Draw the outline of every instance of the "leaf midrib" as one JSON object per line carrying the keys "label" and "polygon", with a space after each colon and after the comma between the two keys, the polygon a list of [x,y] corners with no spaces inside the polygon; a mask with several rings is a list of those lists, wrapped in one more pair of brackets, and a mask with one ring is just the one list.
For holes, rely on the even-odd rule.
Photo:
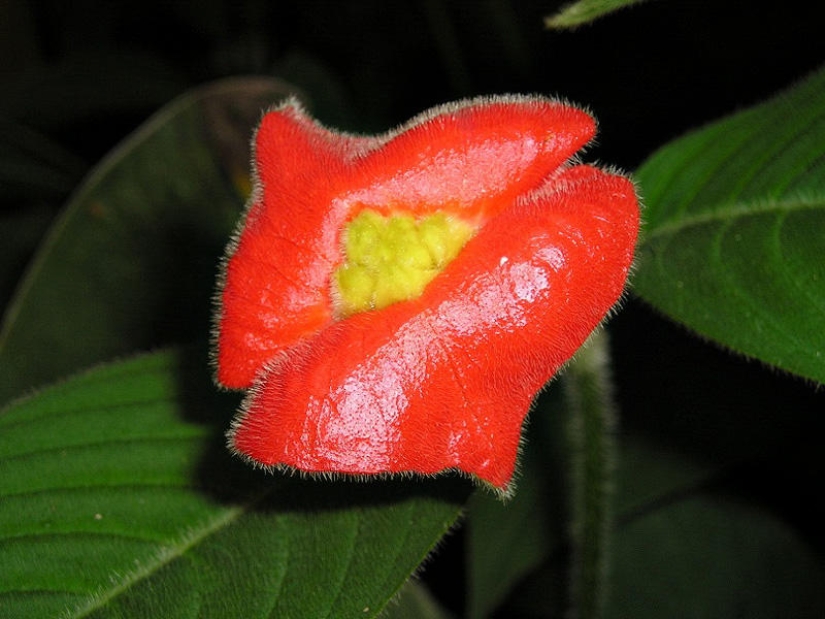
{"label": "leaf midrib", "polygon": [[108,603],[141,581],[148,578],[161,569],[184,555],[190,550],[229,526],[249,511],[270,492],[265,491],[249,502],[232,508],[227,508],[225,512],[206,521],[199,527],[193,527],[176,541],[163,544],[153,560],[117,579],[112,578],[113,586],[107,589],[103,589],[89,595],[87,601],[63,613],[62,617],[66,619],[75,619],[88,616]]}
{"label": "leaf midrib", "polygon": [[743,219],[768,214],[785,214],[825,208],[825,196],[797,196],[793,198],[764,204],[748,202],[737,202],[709,211],[680,218],[676,221],[656,226],[653,230],[643,230],[640,246],[646,245],[662,237],[671,237],[689,229],[715,223],[722,224],[729,224],[736,219]]}

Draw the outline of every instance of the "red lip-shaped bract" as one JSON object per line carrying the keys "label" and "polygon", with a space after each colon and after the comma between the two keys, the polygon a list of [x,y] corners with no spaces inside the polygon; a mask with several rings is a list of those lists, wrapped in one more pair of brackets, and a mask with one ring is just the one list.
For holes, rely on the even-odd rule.
{"label": "red lip-shaped bract", "polygon": [[[403,473],[432,474],[452,469],[468,473],[507,493],[513,477],[522,425],[535,395],[580,346],[620,297],[632,260],[639,223],[638,202],[630,179],[568,160],[595,134],[595,121],[585,111],[553,100],[523,96],[470,100],[430,110],[390,135],[372,138],[337,134],[315,124],[293,100],[265,116],[255,138],[256,187],[240,229],[227,251],[217,323],[217,379],[223,386],[250,390],[229,434],[232,448],[253,462],[269,467],[289,467],[311,473],[365,475]],[[398,211],[420,216],[441,211],[472,223],[478,230],[454,260],[428,284],[421,296],[343,318],[336,315],[330,278],[343,261],[342,230],[364,208],[388,215]]]}

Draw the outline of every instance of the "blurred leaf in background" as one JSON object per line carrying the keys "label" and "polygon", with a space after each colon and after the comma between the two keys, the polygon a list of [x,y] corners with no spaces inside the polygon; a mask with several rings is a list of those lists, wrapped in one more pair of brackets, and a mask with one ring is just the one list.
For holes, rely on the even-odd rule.
{"label": "blurred leaf in background", "polygon": [[248,183],[248,143],[262,109],[290,92],[288,86],[273,80],[240,78],[196,91],[165,108],[111,154],[89,176],[49,231],[6,313],[0,332],[0,401],[96,362],[171,342],[187,343],[208,334],[212,290],[218,259],[242,207]]}

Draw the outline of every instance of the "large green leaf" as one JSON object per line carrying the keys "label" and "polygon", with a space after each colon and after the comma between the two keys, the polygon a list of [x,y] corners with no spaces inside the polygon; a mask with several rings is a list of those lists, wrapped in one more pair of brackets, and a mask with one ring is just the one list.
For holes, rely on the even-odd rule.
{"label": "large green leaf", "polygon": [[267,79],[228,80],[197,90],[164,108],[98,166],[73,197],[43,243],[6,314],[0,332],[0,401],[99,361],[172,341],[185,342],[208,333],[212,293],[217,261],[244,202],[240,186],[247,177],[250,136],[262,110],[288,91],[282,83]]}
{"label": "large green leaf", "polygon": [[679,139],[654,154],[636,174],[646,204],[644,237],[640,246],[634,286],[638,294],[672,318],[727,347],[794,373],[825,384],[825,169],[825,68],[780,96]]}
{"label": "large green leaf", "polygon": [[233,461],[223,445],[222,428],[235,396],[214,395],[201,356],[170,350],[102,366],[12,405],[0,417],[0,616],[7,617],[135,617],[375,617],[456,518],[469,483],[456,479],[364,483],[315,481],[266,475]]}

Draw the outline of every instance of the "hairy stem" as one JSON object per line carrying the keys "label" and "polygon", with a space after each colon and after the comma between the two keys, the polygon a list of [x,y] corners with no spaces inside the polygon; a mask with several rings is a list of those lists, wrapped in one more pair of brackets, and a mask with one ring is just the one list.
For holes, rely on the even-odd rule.
{"label": "hairy stem", "polygon": [[564,384],[569,413],[568,439],[570,443],[572,484],[571,511],[571,535],[573,550],[571,589],[571,616],[581,619],[593,619],[602,616],[605,604],[612,516],[612,502],[616,415],[614,407],[607,334],[602,331],[593,335],[579,352],[565,376]]}

